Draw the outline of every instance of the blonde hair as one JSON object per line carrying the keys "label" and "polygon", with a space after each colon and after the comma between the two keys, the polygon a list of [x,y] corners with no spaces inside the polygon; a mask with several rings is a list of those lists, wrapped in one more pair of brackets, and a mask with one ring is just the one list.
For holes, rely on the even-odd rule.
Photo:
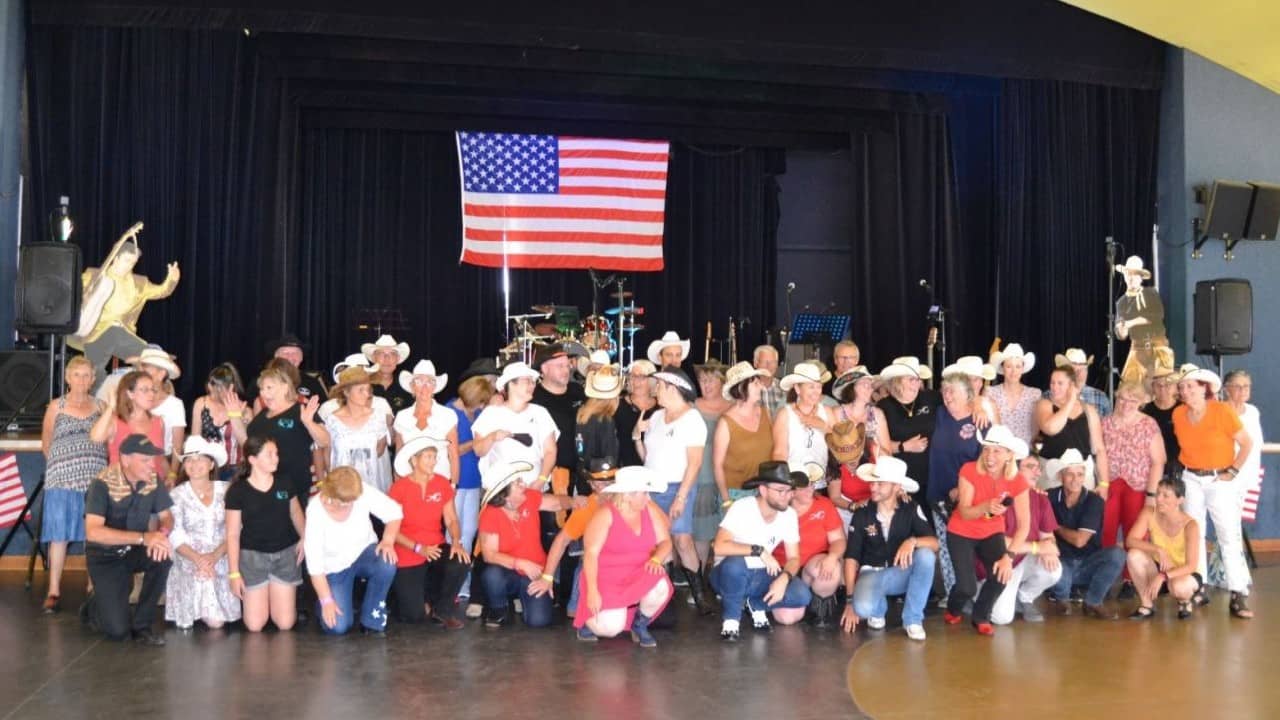
{"label": "blonde hair", "polygon": [[1140,405],[1150,400],[1150,396],[1141,383],[1130,381],[1124,381],[1115,389],[1115,397],[1118,398],[1122,395],[1130,396],[1135,398]]}
{"label": "blonde hair", "polygon": [[318,485],[319,494],[324,497],[342,502],[352,502],[362,494],[363,482],[359,474],[352,466],[343,466],[332,469]]}
{"label": "blonde hair", "polygon": [[467,408],[484,407],[489,403],[494,393],[494,388],[491,382],[483,376],[474,376],[461,383],[458,389],[458,396]]}
{"label": "blonde hair", "polygon": [[279,358],[273,358],[266,365],[260,373],[257,379],[257,383],[260,388],[264,381],[270,379],[286,385],[288,389],[287,396],[292,400],[297,400],[297,389],[300,383],[300,376],[297,368],[287,361]]}
{"label": "blonde hair", "polygon": [[585,424],[595,417],[606,418],[612,418],[618,409],[620,399],[616,397],[611,399],[588,398],[579,409],[576,418],[577,424]]}
{"label": "blonde hair", "polygon": [[[1006,465],[1002,479],[1010,479],[1016,476],[1019,472],[1018,465],[1018,460],[1010,449],[1000,447],[1010,453],[1010,458]],[[979,470],[983,470],[986,465],[986,456],[991,449],[998,446],[984,445],[980,454],[979,459],[980,465]]]}
{"label": "blonde hair", "polygon": [[68,360],[64,369],[64,373],[66,373],[77,367],[82,366],[87,368],[96,375],[96,371],[92,363],[83,355],[76,355]]}

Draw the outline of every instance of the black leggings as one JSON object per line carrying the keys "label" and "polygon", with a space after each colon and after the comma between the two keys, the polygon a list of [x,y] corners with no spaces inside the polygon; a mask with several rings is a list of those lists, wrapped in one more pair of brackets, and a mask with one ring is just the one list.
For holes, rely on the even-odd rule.
{"label": "black leggings", "polygon": [[947,602],[947,610],[954,615],[961,614],[966,603],[977,591],[977,582],[975,562],[975,553],[986,568],[986,580],[975,602],[971,618],[974,623],[989,622],[994,603],[1006,586],[995,578],[994,565],[1006,552],[1005,536],[1000,532],[981,539],[972,539],[949,533],[947,543],[955,574],[955,582]]}
{"label": "black leggings", "polygon": [[450,548],[449,544],[441,544],[442,555],[435,560],[417,566],[398,569],[391,589],[397,601],[399,619],[403,622],[414,623],[426,621],[424,602],[430,602],[434,614],[442,618],[459,617],[465,609],[456,607],[457,594],[472,567],[449,557]]}

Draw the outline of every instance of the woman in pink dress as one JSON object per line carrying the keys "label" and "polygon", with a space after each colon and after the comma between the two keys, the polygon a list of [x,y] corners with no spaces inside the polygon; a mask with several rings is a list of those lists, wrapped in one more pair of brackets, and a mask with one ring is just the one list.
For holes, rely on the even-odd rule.
{"label": "woman in pink dress", "polygon": [[574,620],[580,640],[593,641],[598,637],[613,637],[629,629],[632,639],[642,647],[657,647],[648,627],[652,619],[662,612],[673,594],[673,588],[664,568],[672,550],[669,522],[662,512],[649,498],[649,493],[664,491],[666,484],[655,471],[641,466],[620,468],[614,483],[602,492],[610,499],[592,518],[585,532],[582,577],[583,589]]}

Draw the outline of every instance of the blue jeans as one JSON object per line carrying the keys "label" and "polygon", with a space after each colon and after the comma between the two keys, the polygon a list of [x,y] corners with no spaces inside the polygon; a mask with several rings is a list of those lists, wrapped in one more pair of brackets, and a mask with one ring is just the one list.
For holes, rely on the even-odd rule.
{"label": "blue jeans", "polygon": [[[326,575],[332,597],[341,613],[337,616],[335,626],[331,628],[320,621],[321,630],[326,634],[339,635],[346,633],[354,622],[352,605],[354,583],[357,578],[365,578],[367,582],[360,615],[361,626],[374,631],[385,631],[387,619],[386,597],[396,574],[396,565],[377,556],[374,544],[369,544],[351,566],[339,572]],[[322,616],[321,607],[317,603],[317,617]]]}
{"label": "blue jeans", "polygon": [[582,565],[580,562],[575,569],[573,576],[570,594],[566,606],[570,612],[576,612],[577,606],[579,601],[580,585],[580,581],[582,570]]}
{"label": "blue jeans", "polygon": [[744,602],[751,611],[771,610],[777,608],[806,608],[812,597],[811,589],[802,581],[793,578],[789,583],[782,599],[771,605],[766,605],[763,598],[776,576],[770,576],[764,568],[747,568],[745,556],[726,557],[712,570],[710,578],[713,587],[722,597],[722,620],[739,620]]}
{"label": "blue jeans", "polygon": [[932,586],[937,555],[932,549],[916,548],[912,556],[912,563],[908,569],[891,566],[881,569],[861,569],[857,577],[851,602],[855,613],[862,618],[884,618],[888,607],[887,596],[905,594],[906,598],[902,612],[903,626],[923,623],[925,609]]}
{"label": "blue jeans", "polygon": [[1125,566],[1126,558],[1125,552],[1119,545],[1108,548],[1103,548],[1083,557],[1061,557],[1062,573],[1058,582],[1050,591],[1053,597],[1059,600],[1068,600],[1073,585],[1086,585],[1085,602],[1091,605],[1100,605],[1104,600],[1110,588],[1120,576]]}
{"label": "blue jeans", "polygon": [[486,564],[482,572],[480,579],[484,586],[488,605],[491,610],[505,611],[508,603],[512,598],[519,597],[523,607],[523,617],[526,627],[546,627],[552,622],[552,600],[549,594],[536,597],[529,596],[528,589],[530,579],[512,570],[493,564]]}
{"label": "blue jeans", "polygon": [[[482,488],[456,489],[454,501],[460,527],[461,542],[451,537],[446,533],[450,544],[458,544],[470,554],[473,554],[475,540],[478,530],[478,522],[479,506],[482,493]],[[471,572],[469,570],[457,597],[470,598]]]}

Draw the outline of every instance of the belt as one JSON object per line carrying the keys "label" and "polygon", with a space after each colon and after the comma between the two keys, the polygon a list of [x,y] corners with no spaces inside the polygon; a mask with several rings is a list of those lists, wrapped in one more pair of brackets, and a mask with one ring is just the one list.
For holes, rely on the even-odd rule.
{"label": "belt", "polygon": [[1223,470],[1217,469],[1196,469],[1187,467],[1183,470],[1199,477],[1206,477],[1215,476],[1224,471]]}

